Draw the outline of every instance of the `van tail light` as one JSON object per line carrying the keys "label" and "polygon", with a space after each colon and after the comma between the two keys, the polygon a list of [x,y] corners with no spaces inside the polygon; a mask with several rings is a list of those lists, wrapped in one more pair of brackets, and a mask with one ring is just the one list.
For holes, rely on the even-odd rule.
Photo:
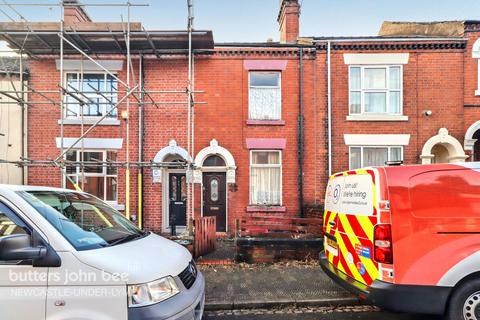
{"label": "van tail light", "polygon": [[374,231],[374,257],[376,262],[380,263],[389,264],[393,264],[393,252],[392,241],[391,224],[380,224],[375,226]]}

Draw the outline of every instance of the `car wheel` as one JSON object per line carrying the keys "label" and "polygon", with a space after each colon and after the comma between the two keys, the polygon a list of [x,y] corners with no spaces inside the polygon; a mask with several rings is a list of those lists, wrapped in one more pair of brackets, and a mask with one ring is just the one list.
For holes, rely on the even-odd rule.
{"label": "car wheel", "polygon": [[455,290],[450,300],[446,316],[446,320],[480,320],[480,279],[473,279],[475,280],[470,280]]}

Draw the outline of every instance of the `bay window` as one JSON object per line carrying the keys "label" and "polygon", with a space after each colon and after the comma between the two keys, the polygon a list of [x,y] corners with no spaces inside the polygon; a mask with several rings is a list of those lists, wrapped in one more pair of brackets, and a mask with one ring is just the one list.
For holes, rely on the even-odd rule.
{"label": "bay window", "polygon": [[282,166],[281,151],[253,151],[252,149],[250,157],[250,205],[282,206]]}
{"label": "bay window", "polygon": [[249,120],[281,120],[281,72],[249,72]]}
{"label": "bay window", "polygon": [[360,146],[351,146],[349,154],[350,166],[351,170],[365,167],[376,166],[385,166],[386,162],[393,161],[403,161],[403,148],[400,146],[366,147]]}
{"label": "bay window", "polygon": [[[105,165],[109,162],[115,162],[117,158],[116,151],[107,151],[103,150],[87,151],[71,150],[66,155],[67,164],[65,169],[67,176],[71,179],[66,179],[66,187],[70,189],[76,189],[72,182],[81,187],[83,191],[94,195],[104,201],[117,202],[117,183],[118,175],[116,167]],[[80,161],[84,163],[83,167],[79,166]]]}
{"label": "bay window", "polygon": [[401,115],[403,99],[402,94],[402,66],[350,66],[349,71],[349,111],[350,115],[384,114],[394,115]]}
{"label": "bay window", "polygon": [[69,94],[65,94],[65,114],[67,118],[80,118],[83,112],[83,117],[101,117],[108,113],[108,117],[113,118],[117,118],[117,109],[112,110],[116,104],[118,98],[117,93],[118,87],[118,83],[116,79],[107,73],[76,73],[68,72],[66,75],[66,90],[78,98],[84,101],[83,108],[80,104],[79,100]]}

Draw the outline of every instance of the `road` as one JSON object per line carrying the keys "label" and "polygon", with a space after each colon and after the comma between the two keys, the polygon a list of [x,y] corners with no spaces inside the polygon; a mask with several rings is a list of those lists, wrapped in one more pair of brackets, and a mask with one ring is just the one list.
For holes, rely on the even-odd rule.
{"label": "road", "polygon": [[311,308],[295,309],[273,310],[247,310],[225,311],[210,311],[205,313],[204,320],[289,320],[293,319],[298,320],[441,320],[441,317],[406,314],[396,314],[385,312],[376,311],[369,307],[346,307],[337,309],[325,308]]}

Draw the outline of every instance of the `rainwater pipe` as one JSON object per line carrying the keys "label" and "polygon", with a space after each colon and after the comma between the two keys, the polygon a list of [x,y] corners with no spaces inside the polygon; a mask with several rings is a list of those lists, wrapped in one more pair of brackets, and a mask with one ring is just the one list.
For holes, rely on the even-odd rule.
{"label": "rainwater pipe", "polygon": [[327,128],[328,134],[327,132],[328,138],[328,177],[332,176],[332,108],[331,85],[331,41],[327,41]]}
{"label": "rainwater pipe", "polygon": [[298,127],[298,197],[300,213],[300,217],[303,218],[304,216],[304,204],[303,206],[304,198],[303,190],[304,182],[304,172],[303,168],[304,152],[304,126],[303,103],[303,49],[301,46],[299,49],[299,104]]}

